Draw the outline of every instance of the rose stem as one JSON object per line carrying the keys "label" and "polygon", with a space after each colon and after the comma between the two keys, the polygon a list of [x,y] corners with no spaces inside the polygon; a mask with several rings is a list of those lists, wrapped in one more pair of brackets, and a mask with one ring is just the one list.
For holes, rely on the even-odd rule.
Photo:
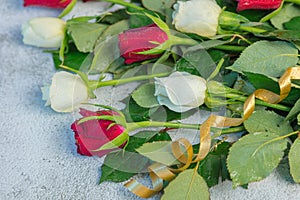
{"label": "rose stem", "polygon": [[[290,111],[291,109],[290,107],[279,104],[273,104],[257,99],[255,100],[255,104],[264,106],[272,108],[279,110],[286,111]],[[231,94],[229,93],[225,95],[228,98],[233,99],[244,102],[246,101],[248,97],[243,96],[236,94]]]}
{"label": "rose stem", "polygon": [[222,50],[232,51],[239,52],[243,51],[246,47],[244,46],[226,45],[219,45],[221,46],[216,46],[211,48]]}
{"label": "rose stem", "polygon": [[148,75],[144,75],[133,77],[121,79],[105,81],[90,81],[91,84],[90,85],[91,88],[97,88],[107,86],[114,86],[123,84],[136,81],[141,81],[150,79],[156,77],[162,77],[170,75],[170,72],[166,72],[164,73],[152,74]]}
{"label": "rose stem", "polygon": [[[194,129],[199,130],[199,129],[201,125],[199,124],[189,124],[173,122],[168,122],[150,121],[140,121],[142,122],[137,122],[127,123],[127,128],[128,132],[133,131],[137,129],[151,127],[158,127],[175,128],[179,128]],[[221,131],[221,134],[226,134],[240,132],[245,130],[244,126],[236,126],[238,127],[233,127],[224,129],[216,128],[212,127],[212,130],[215,131]]]}

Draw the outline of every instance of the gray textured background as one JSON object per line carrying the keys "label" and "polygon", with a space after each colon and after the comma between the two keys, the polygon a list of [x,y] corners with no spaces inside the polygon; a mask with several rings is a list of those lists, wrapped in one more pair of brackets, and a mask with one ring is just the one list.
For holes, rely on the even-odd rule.
{"label": "gray textured background", "polygon": [[[73,135],[69,127],[75,118],[73,114],[59,114],[46,107],[41,99],[40,86],[49,83],[54,72],[53,65],[50,55],[43,53],[41,49],[28,46],[22,44],[21,25],[30,18],[46,16],[57,16],[60,11],[43,8],[23,8],[21,0],[1,0],[0,9],[0,67],[0,158],[0,199],[33,199],[104,199],[121,200],[139,199],[126,190],[122,184],[108,183],[97,185],[100,174],[100,167],[103,160],[94,158],[80,156],[76,154]],[[217,200],[271,200],[300,199],[300,186],[290,182],[289,177],[283,177],[281,172],[287,169],[282,167],[263,181],[250,184],[248,190],[240,188],[232,190],[231,182],[227,181],[211,189],[211,200]],[[103,88],[98,93],[103,98],[97,99],[102,103],[110,104],[118,107],[122,106],[118,102],[124,94],[131,91],[126,85],[120,88],[121,93],[113,97],[109,94],[110,88]],[[83,12],[86,5],[79,5],[77,11]],[[158,195],[151,199],[160,199]]]}

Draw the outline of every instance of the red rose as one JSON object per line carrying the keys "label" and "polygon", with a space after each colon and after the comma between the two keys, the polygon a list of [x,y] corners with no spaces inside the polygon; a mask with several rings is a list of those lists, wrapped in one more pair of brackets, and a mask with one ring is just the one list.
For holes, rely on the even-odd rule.
{"label": "red rose", "polygon": [[238,4],[237,11],[240,11],[250,9],[263,9],[261,10],[268,9],[275,9],[281,6],[282,0],[239,0]]}
{"label": "red rose", "polygon": [[64,8],[73,0],[24,0],[24,6],[40,6],[52,8]]}
{"label": "red rose", "polygon": [[[114,149],[94,151],[101,147],[114,139],[120,135],[125,131],[124,127],[118,124],[111,125],[116,122],[107,120],[89,120],[81,123],[77,123],[81,120],[79,119],[72,124],[71,127],[75,134],[75,138],[77,147],[77,153],[87,156],[98,156],[100,157],[108,153]],[[109,110],[104,110],[95,112],[84,109],[80,109],[80,113],[83,117],[98,116],[119,116],[119,113]],[[119,147],[123,148],[127,141],[123,141],[125,142]]]}
{"label": "red rose", "polygon": [[125,59],[125,64],[129,64],[140,61],[155,58],[161,56],[159,55],[150,55],[136,54],[136,52],[141,52],[152,49],[156,47],[166,41],[168,38],[167,34],[163,31],[157,26],[157,25],[153,24],[148,26],[132,29],[131,29],[120,34],[119,35],[119,44],[120,52],[121,56]]}

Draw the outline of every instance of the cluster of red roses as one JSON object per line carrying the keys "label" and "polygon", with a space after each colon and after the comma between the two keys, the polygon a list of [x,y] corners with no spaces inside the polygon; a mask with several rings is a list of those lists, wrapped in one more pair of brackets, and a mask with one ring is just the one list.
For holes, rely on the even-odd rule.
{"label": "cluster of red roses", "polygon": [[[274,9],[278,8],[281,4],[283,0],[238,0],[238,4],[237,11],[240,11],[250,9]],[[64,8],[73,0],[24,0],[24,6],[43,6],[51,8]],[[90,1],[88,0],[83,0],[83,2]]]}

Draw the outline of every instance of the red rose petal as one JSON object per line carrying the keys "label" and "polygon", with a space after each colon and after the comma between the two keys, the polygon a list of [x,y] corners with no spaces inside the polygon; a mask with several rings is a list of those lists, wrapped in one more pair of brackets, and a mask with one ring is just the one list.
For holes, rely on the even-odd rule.
{"label": "red rose petal", "polygon": [[[119,47],[121,56],[125,59],[125,64],[129,64],[140,61],[155,58],[161,56],[159,55],[149,55],[137,54],[135,53],[140,52],[152,49],[156,47],[160,44],[166,41],[168,38],[167,34],[154,24],[147,26],[128,30],[120,34],[119,35]],[[154,44],[153,42],[157,43],[159,44]]]}
{"label": "red rose petal", "polygon": [[281,6],[282,0],[239,0],[237,10],[238,11],[246,10],[251,9],[275,9]]}
{"label": "red rose petal", "polygon": [[40,6],[52,8],[64,8],[73,0],[24,0],[24,4],[25,8],[27,6]]}
{"label": "red rose petal", "polygon": [[[101,148],[105,144],[111,141],[117,137],[125,131],[124,127],[118,124],[111,126],[111,124],[115,122],[108,120],[90,120],[80,123],[78,119],[71,125],[71,129],[74,131],[74,135],[76,142],[77,148],[77,152],[82,155],[91,156],[98,156],[100,157],[108,153],[113,150],[92,151]],[[118,113],[110,110],[106,111],[99,111],[95,112],[84,109],[80,109],[80,113],[83,117],[108,115],[111,116],[115,115],[119,115]],[[127,143],[125,142],[123,145]]]}

